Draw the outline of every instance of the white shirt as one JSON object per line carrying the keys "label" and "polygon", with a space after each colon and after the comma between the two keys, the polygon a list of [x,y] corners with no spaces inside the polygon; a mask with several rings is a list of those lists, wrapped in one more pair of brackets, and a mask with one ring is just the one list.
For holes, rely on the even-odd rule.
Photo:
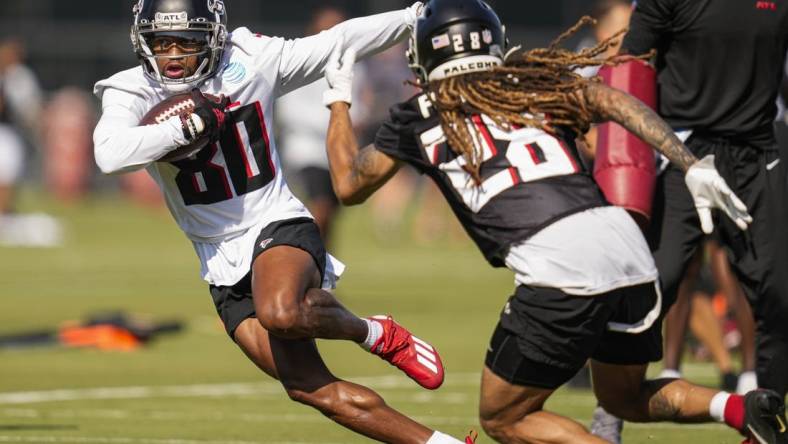
{"label": "white shirt", "polygon": [[[103,113],[94,134],[95,156],[97,164],[104,173],[118,173],[145,168],[162,190],[167,204],[178,225],[195,244],[217,245],[237,239],[254,239],[246,233],[251,229],[258,230],[274,221],[299,217],[311,217],[301,202],[292,195],[283,178],[275,141],[271,132],[273,102],[278,97],[321,78],[331,55],[346,41],[345,49],[353,47],[362,58],[383,50],[405,37],[415,18],[407,9],[347,21],[317,35],[291,40],[254,34],[245,28],[236,29],[229,36],[220,71],[199,88],[206,94],[228,96],[234,105],[230,109],[235,135],[203,150],[194,158],[176,164],[154,161],[170,151],[187,144],[177,116],[159,125],[139,126],[140,119],[154,106],[168,96],[167,91],[144,75],[141,67],[126,70],[96,84],[94,92],[102,101]],[[234,249],[233,257],[225,255],[225,260],[210,262],[211,250],[195,245],[201,260],[204,278],[214,285],[232,285],[248,273],[252,246]]]}
{"label": "white shirt", "polygon": [[0,160],[0,186],[14,186],[22,176],[24,164],[24,153],[25,149],[23,141],[12,126],[4,124],[0,124]]}
{"label": "white shirt", "polygon": [[38,126],[43,102],[43,94],[35,74],[29,67],[19,64],[8,67],[1,80],[5,103],[11,116],[12,123],[30,133],[35,132]]}
{"label": "white shirt", "polygon": [[[322,102],[323,92],[330,88],[324,78],[311,84],[296,90],[278,99],[275,105],[276,120],[282,130],[280,135],[283,159],[288,170],[297,170],[309,167],[315,167],[328,170],[329,166],[326,151],[326,137],[330,116],[330,111]],[[357,64],[354,74],[353,106],[349,109],[354,123],[362,120],[367,111],[360,100],[356,100],[360,97],[359,87],[364,84],[364,70],[359,68],[363,65]]]}
{"label": "white shirt", "polygon": [[656,281],[658,274],[654,261],[642,232],[626,211],[617,207],[610,206],[590,209],[561,219],[541,230],[526,241],[511,248],[506,260],[507,267],[514,271],[516,284],[543,287],[557,288],[568,294],[580,296],[590,296],[605,293],[616,289]]}

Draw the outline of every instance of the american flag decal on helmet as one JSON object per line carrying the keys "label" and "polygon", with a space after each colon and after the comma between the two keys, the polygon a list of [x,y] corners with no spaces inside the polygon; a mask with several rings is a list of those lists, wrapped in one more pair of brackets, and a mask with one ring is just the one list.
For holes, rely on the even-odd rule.
{"label": "american flag decal on helmet", "polygon": [[436,36],[432,38],[432,46],[434,50],[440,49],[446,47],[450,45],[450,39],[448,35],[449,34],[441,34],[443,35]]}

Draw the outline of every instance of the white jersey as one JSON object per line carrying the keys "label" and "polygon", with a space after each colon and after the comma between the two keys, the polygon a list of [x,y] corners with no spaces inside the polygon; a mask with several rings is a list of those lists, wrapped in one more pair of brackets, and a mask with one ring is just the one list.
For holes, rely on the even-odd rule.
{"label": "white jersey", "polygon": [[[198,244],[220,245],[235,239],[252,238],[247,233],[250,229],[258,230],[274,221],[299,217],[311,217],[301,202],[292,195],[283,178],[275,142],[271,132],[273,103],[277,97],[320,79],[331,56],[335,51],[352,47],[362,58],[385,49],[405,37],[415,18],[407,9],[347,21],[317,35],[294,40],[266,37],[241,27],[230,33],[220,71],[200,87],[203,93],[230,97],[227,128],[218,141],[190,158],[170,163],[155,161],[165,154],[187,144],[178,116],[158,125],[139,126],[142,116],[169,95],[159,84],[148,79],[140,67],[121,72],[97,83],[94,92],[102,101],[103,114],[94,134],[96,162],[104,173],[118,173],[146,168],[163,192],[166,202],[178,225],[193,242],[203,265],[203,278],[216,285],[231,285],[248,273],[252,247],[232,249],[244,257],[228,257],[219,264],[209,264],[210,252]],[[343,49],[338,46],[347,41]]]}

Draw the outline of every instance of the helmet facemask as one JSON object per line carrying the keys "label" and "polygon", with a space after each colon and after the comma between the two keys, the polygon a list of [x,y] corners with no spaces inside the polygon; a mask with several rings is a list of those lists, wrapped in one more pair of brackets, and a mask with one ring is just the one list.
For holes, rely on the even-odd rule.
{"label": "helmet facemask", "polygon": [[[215,15],[215,20],[209,20],[202,17],[191,18],[185,13],[156,13],[153,20],[140,17],[142,0],[134,8],[134,24],[131,30],[131,38],[135,53],[139,58],[143,71],[148,78],[158,83],[165,89],[172,92],[186,92],[216,74],[220,65],[227,37],[224,15],[224,3],[219,0],[209,1],[209,8]],[[156,37],[171,37],[175,39],[183,39],[200,43],[203,47],[193,52],[185,51],[173,56],[167,53],[155,54],[151,44]],[[166,76],[159,67],[159,62],[176,59],[186,59],[192,57],[198,57],[197,65],[193,72],[180,78],[173,78]]]}

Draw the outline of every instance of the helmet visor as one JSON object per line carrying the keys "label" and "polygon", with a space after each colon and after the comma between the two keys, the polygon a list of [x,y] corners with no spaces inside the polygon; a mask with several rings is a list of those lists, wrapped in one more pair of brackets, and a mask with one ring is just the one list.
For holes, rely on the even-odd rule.
{"label": "helmet visor", "polygon": [[177,54],[190,55],[198,55],[207,52],[210,37],[208,32],[194,31],[161,31],[157,32],[142,33],[141,37],[145,40],[146,45],[154,55],[168,55],[175,48]]}

